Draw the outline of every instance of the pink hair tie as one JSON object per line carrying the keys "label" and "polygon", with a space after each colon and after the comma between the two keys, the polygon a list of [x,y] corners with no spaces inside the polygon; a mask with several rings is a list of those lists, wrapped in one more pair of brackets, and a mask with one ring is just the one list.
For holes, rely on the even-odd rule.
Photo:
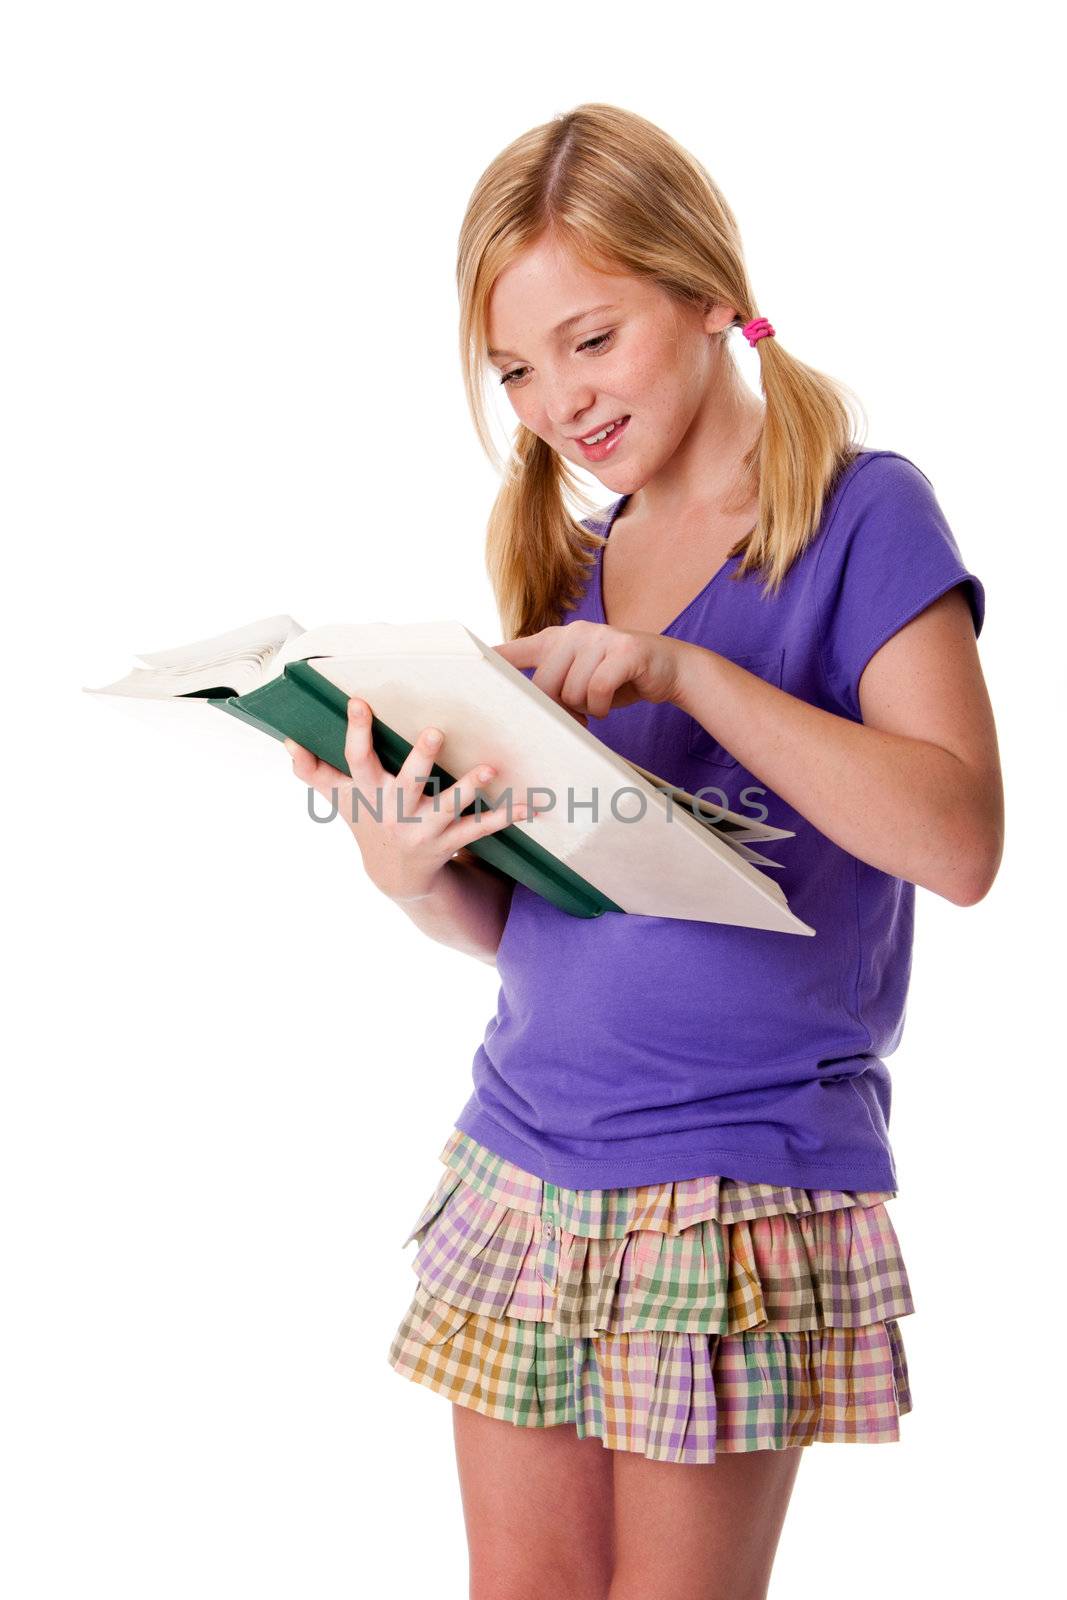
{"label": "pink hair tie", "polygon": [[742,332],[753,348],[759,340],[766,337],[773,337],[776,331],[766,318],[761,317],[752,320],[743,326]]}

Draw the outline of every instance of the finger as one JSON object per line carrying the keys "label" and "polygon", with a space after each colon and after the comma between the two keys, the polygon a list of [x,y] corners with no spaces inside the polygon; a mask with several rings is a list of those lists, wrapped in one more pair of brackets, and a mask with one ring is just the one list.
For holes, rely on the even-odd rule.
{"label": "finger", "polygon": [[284,744],[292,759],[292,769],[295,775],[302,781],[310,785],[313,781],[318,767],[318,758],[310,751],[289,738],[284,738]]}
{"label": "finger", "polygon": [[565,681],[569,679],[580,687],[600,657],[603,647],[599,647],[585,634],[568,626],[552,630],[558,637],[541,652],[541,662],[530,681],[565,709],[572,710],[581,706],[582,702],[577,695],[564,697],[563,689]]}
{"label": "finger", "polygon": [[319,761],[309,783],[309,787],[344,814],[347,819],[351,814],[353,784],[349,777],[325,761]]}
{"label": "finger", "polygon": [[404,796],[404,809],[407,814],[412,814],[422,797],[427,783],[432,775],[432,768],[442,748],[444,737],[441,730],[431,726],[421,731],[397,772],[396,781]]}
{"label": "finger", "polygon": [[344,755],[349,774],[354,779],[358,776],[366,783],[380,782],[385,773],[374,751],[372,725],[372,710],[368,703],[359,697],[353,696],[347,702],[347,722]]}
{"label": "finger", "polygon": [[[482,808],[472,814],[476,819],[491,813],[507,816],[509,796],[507,790],[494,797],[487,791],[497,773],[490,763],[470,770],[435,799],[434,812],[440,815],[442,828],[451,828],[472,803],[480,796],[483,802]],[[523,796],[512,794],[510,798],[512,819],[517,817]]]}
{"label": "finger", "polygon": [[547,635],[555,629],[544,629],[536,633],[518,638],[492,647],[513,665],[519,668],[538,665],[542,658]]}
{"label": "finger", "polygon": [[497,809],[488,809],[450,822],[444,836],[450,853],[454,853],[477,839],[499,831],[513,823],[533,820],[525,803],[515,801],[509,811],[505,803]]}
{"label": "finger", "polygon": [[635,693],[628,698],[618,692],[631,681],[636,671],[634,664],[617,655],[609,658],[602,658],[594,667],[583,688],[583,701],[590,715],[599,719],[607,716],[610,710],[620,704],[630,703],[638,697]]}
{"label": "finger", "polygon": [[284,742],[287,750],[293,755],[293,775],[332,804],[340,806],[342,796],[352,787],[349,777],[324,760],[317,758],[314,753],[287,738]]}
{"label": "finger", "polygon": [[600,716],[607,713],[600,709],[600,700],[595,706],[590,696],[590,686],[602,668],[608,652],[608,644],[603,638],[595,638],[584,643],[573,656],[559,688],[559,703],[585,726],[589,715]]}

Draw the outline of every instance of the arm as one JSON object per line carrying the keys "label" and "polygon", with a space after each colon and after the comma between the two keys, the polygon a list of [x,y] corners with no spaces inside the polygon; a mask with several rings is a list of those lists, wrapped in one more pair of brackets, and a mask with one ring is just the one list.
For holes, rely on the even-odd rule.
{"label": "arm", "polygon": [[514,881],[486,869],[479,859],[464,847],[438,874],[429,892],[407,898],[390,897],[419,929],[435,940],[495,966],[497,952],[509,911]]}
{"label": "arm", "polygon": [[878,869],[922,885],[961,906],[974,904],[988,892],[997,874],[1003,849],[1004,799],[994,718],[982,674],[969,606],[958,587],[948,591],[896,633],[871,658],[860,680],[861,723],[815,707],[777,688],[712,651],[679,640],[674,703],[695,718],[749,770],[838,845]]}

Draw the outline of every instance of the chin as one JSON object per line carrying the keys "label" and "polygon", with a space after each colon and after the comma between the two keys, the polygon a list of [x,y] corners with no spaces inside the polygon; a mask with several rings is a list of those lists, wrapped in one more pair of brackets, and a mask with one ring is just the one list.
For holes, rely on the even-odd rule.
{"label": "chin", "polygon": [[625,494],[634,494],[648,482],[648,475],[628,464],[616,475],[609,472],[598,476],[604,487],[617,496]]}

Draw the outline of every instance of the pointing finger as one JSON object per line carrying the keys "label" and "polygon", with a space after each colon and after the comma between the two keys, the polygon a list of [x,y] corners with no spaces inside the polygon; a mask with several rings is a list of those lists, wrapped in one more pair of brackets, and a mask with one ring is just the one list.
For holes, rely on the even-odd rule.
{"label": "pointing finger", "polygon": [[541,659],[544,643],[542,636],[543,631],[511,640],[494,647],[494,649],[513,665],[520,668],[539,665]]}

